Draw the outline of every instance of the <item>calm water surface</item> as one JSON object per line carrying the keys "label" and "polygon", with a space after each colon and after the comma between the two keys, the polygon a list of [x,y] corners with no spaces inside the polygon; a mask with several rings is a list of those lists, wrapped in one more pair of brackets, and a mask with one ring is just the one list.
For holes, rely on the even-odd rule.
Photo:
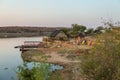
{"label": "calm water surface", "polygon": [[24,41],[40,41],[43,39],[40,37],[34,37],[32,38],[12,38],[0,39],[0,80],[17,80],[16,72],[15,71],[17,67],[18,66],[23,64],[23,62],[21,56],[21,51],[20,53],[19,49],[16,49],[13,47],[23,44]]}

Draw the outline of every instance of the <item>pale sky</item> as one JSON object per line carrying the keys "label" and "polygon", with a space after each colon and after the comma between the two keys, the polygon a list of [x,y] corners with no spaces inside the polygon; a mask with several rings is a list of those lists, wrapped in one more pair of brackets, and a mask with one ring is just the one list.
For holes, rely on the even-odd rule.
{"label": "pale sky", "polygon": [[[87,26],[88,27],[96,27],[102,25],[102,21],[111,19],[114,21],[120,21],[120,0],[0,0],[0,26],[33,26],[50,27],[70,27],[72,23],[73,24],[75,23]],[[101,19],[102,18],[104,19]]]}

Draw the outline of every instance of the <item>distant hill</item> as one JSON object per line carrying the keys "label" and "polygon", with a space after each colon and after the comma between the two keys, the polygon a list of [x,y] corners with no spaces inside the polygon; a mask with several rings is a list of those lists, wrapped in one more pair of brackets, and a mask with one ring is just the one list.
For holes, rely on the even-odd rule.
{"label": "distant hill", "polygon": [[0,38],[9,37],[23,37],[36,36],[46,36],[50,35],[53,31],[63,29],[66,27],[33,27],[19,26],[9,26],[7,27],[0,27]]}
{"label": "distant hill", "polygon": [[13,33],[26,32],[36,32],[49,31],[53,31],[59,29],[63,29],[65,27],[28,27],[18,26],[14,26],[12,27],[0,27],[0,34],[2,32],[9,33]]}

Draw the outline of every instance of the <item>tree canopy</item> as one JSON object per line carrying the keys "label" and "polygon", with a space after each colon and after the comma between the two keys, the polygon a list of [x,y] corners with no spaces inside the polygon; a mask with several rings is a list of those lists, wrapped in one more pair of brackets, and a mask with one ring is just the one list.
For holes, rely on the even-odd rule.
{"label": "tree canopy", "polygon": [[72,24],[72,27],[74,31],[78,31],[83,32],[86,30],[86,26],[76,24]]}

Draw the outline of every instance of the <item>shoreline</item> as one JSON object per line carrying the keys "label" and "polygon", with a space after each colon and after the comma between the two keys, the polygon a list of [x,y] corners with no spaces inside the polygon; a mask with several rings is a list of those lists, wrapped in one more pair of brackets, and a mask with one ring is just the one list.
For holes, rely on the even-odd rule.
{"label": "shoreline", "polygon": [[[55,64],[61,65],[64,66],[68,64],[81,63],[80,59],[82,55],[83,54],[91,48],[90,46],[86,46],[82,45],[78,48],[79,47],[75,48],[70,48],[72,49],[64,48],[44,48],[32,49],[28,51],[26,51],[22,53],[21,54],[22,57],[24,61],[30,61],[45,62]],[[71,46],[74,47],[76,46]]]}
{"label": "shoreline", "polygon": [[[74,49],[69,50],[66,48],[41,48],[34,50],[27,51],[21,54],[22,57],[24,61],[28,61],[29,62],[33,61],[38,62],[42,62],[58,65],[63,66],[63,69],[62,70],[58,70],[54,71],[51,75],[51,79],[52,77],[53,79],[54,80],[55,76],[57,79],[58,75],[61,79],[68,80],[82,80],[83,78],[83,77],[80,73],[80,72],[81,56],[88,50],[92,47],[88,46],[81,45],[81,47],[89,47],[84,49],[82,48],[83,49],[79,48],[77,49],[81,51],[80,52],[76,52],[76,49],[72,48]],[[76,46],[71,46],[74,47]]]}

